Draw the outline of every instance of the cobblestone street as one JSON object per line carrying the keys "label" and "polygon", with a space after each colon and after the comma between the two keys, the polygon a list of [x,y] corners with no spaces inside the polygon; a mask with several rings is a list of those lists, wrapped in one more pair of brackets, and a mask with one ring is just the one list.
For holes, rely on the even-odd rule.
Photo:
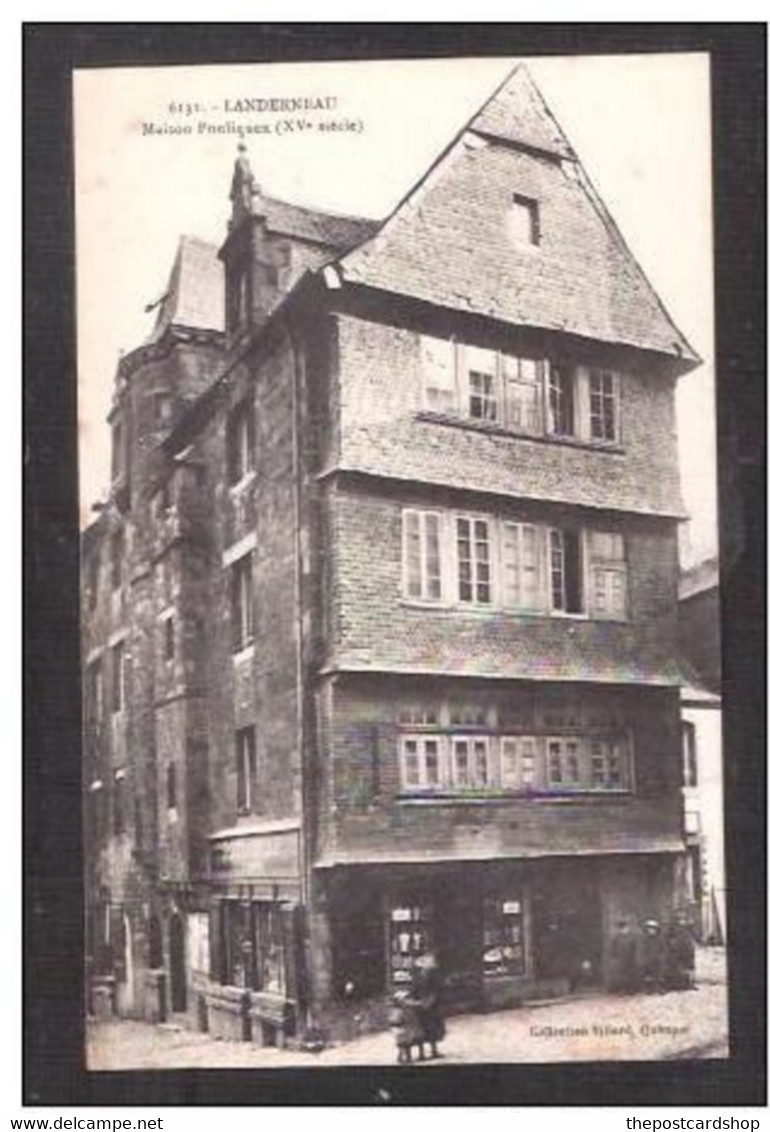
{"label": "cobblestone street", "polygon": [[[449,1017],[441,1061],[425,1063],[425,1067],[449,1063],[504,1063],[582,1060],[666,1060],[727,1056],[727,1005],[724,950],[704,949],[698,955],[698,983],[697,990],[627,997],[593,995],[487,1014]],[[150,1068],[262,1068],[391,1064],[396,1059],[392,1036],[387,1031],[330,1047],[318,1054],[258,1047],[245,1043],[210,1040],[209,1036],[170,1025],[157,1027],[131,1020],[89,1024],[88,1065],[95,1070]]]}

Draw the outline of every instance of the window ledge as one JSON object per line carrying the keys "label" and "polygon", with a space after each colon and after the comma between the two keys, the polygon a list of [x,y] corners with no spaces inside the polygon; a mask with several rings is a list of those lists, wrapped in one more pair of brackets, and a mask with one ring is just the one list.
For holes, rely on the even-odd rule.
{"label": "window ledge", "polygon": [[438,412],[430,409],[421,409],[416,414],[416,418],[422,421],[499,436],[503,436],[532,442],[538,444],[554,444],[617,455],[625,455],[625,447],[616,442],[589,439],[546,433],[535,433],[520,431],[495,422],[478,420],[469,417]]}
{"label": "window ledge", "polygon": [[629,624],[629,618],[601,616],[584,613],[572,613],[560,611],[526,610],[514,610],[494,604],[484,605],[455,602],[446,602],[422,600],[414,598],[399,598],[399,605],[403,608],[423,612],[444,613],[449,615],[462,614],[474,617],[487,616],[491,614],[511,619],[520,619],[553,620],[563,622],[595,622],[621,624]]}
{"label": "window ledge", "polygon": [[402,792],[395,797],[399,805],[429,805],[450,806],[463,805],[499,806],[517,802],[560,804],[579,804],[588,799],[602,799],[616,802],[622,799],[630,799],[635,796],[629,789],[609,790],[596,790],[584,789],[565,792],[509,792],[490,792],[486,794],[469,795],[440,792],[432,793],[428,791],[410,793]]}
{"label": "window ledge", "polygon": [[232,654],[233,664],[241,664],[253,659],[254,655],[254,644],[252,642]]}

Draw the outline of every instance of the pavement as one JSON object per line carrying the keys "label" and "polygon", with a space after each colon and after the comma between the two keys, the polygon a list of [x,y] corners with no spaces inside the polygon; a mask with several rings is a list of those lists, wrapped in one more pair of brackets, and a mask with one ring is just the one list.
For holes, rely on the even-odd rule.
{"label": "pavement", "polygon": [[[699,949],[696,989],[658,994],[621,996],[596,993],[491,1013],[449,1016],[441,1060],[423,1062],[425,1068],[450,1063],[510,1063],[615,1060],[676,1060],[727,1057],[728,1053],[726,966],[724,949]],[[93,1070],[184,1068],[259,1068],[387,1065],[395,1063],[394,1040],[389,1032],[365,1035],[344,1043],[332,1045],[318,1053],[253,1046],[249,1043],[225,1041],[172,1024],[156,1026],[131,1020],[88,1022],[88,1067]]]}

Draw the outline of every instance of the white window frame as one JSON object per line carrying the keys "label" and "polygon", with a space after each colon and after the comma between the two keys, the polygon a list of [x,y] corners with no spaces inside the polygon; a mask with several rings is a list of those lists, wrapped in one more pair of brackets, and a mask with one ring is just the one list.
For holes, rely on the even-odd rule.
{"label": "white window frame", "polygon": [[[526,436],[543,437],[545,430],[545,407],[544,400],[548,371],[548,366],[545,358],[523,354],[513,354],[501,351],[498,358],[499,385],[503,410],[503,423],[509,431]],[[513,407],[517,400],[510,393],[511,388],[534,390],[535,418],[534,423],[514,419]],[[535,368],[535,377],[533,382],[521,377],[523,363],[531,363]],[[509,368],[512,364],[516,371],[516,376],[512,376]]]}
{"label": "white window frame", "polygon": [[[471,733],[452,734],[450,738],[450,748],[451,782],[453,790],[493,790],[497,788],[491,754],[491,736]],[[458,772],[458,748],[461,744],[467,747],[467,782],[459,782],[460,776]],[[479,748],[483,749],[486,773],[483,779],[479,772],[478,756],[480,752]]]}
{"label": "white window frame", "polygon": [[[589,614],[586,541],[584,528],[575,529],[570,527],[547,527],[547,586],[548,612],[554,617],[589,619]],[[564,552],[564,534],[577,535],[579,560],[578,571],[578,580],[580,588],[580,610],[566,610],[567,593],[566,578],[566,556]],[[562,569],[561,594],[562,605],[560,608],[554,601],[554,588],[553,584],[554,564],[553,558],[554,536],[558,536],[561,543]]]}
{"label": "white window frame", "polygon": [[[600,444],[615,445],[620,443],[620,384],[617,372],[601,367],[588,367],[586,372],[587,400],[587,425],[586,438],[593,443]],[[610,378],[611,388],[610,394],[612,407],[613,436],[609,437],[604,435],[598,436],[593,433],[593,415],[591,406],[592,390],[592,382],[595,377]],[[600,396],[602,403],[606,395],[602,389]],[[604,415],[602,411],[602,423]]]}
{"label": "white window frame", "polygon": [[[626,621],[629,614],[627,544],[623,532],[611,532],[592,529],[584,532],[585,557],[588,576],[588,611],[591,618],[597,620]],[[598,580],[601,576],[619,581],[621,593],[621,600],[618,608],[612,603],[610,593],[606,605],[602,609],[599,601]],[[594,550],[592,536],[605,535],[620,539],[621,557],[614,556],[609,558],[603,557]]]}
{"label": "white window frame", "polygon": [[500,789],[505,792],[536,792],[541,781],[540,766],[541,755],[539,737],[532,735],[504,734],[499,737],[499,781]]}
{"label": "white window frame", "polygon": [[[406,601],[436,605],[444,604],[446,600],[446,553],[445,514],[439,511],[404,508],[402,512],[402,593]],[[409,526],[415,516],[418,527],[419,550],[420,560],[420,594],[410,593]],[[428,568],[428,519],[435,520],[438,552],[438,569],[439,595],[430,594]]]}
{"label": "white window frame", "polygon": [[[499,582],[498,586],[501,606],[506,611],[531,614],[546,614],[549,609],[549,593],[546,585],[547,575],[546,571],[548,543],[544,526],[526,522],[503,519],[499,525]],[[533,532],[533,537],[535,556],[535,586],[531,604],[525,604],[522,599],[523,595],[524,558],[523,554],[524,532]],[[514,564],[508,560],[506,542],[509,533],[516,545],[516,569],[518,578],[517,589],[518,599],[511,595],[507,586],[507,573],[514,568]]]}
{"label": "white window frame", "polygon": [[[463,413],[470,422],[498,425],[504,424],[504,418],[501,394],[500,369],[500,351],[488,348],[462,344],[457,347],[457,357]],[[478,417],[471,412],[471,398],[480,398],[483,404],[493,404],[495,408],[495,416],[484,415]],[[490,378],[490,388],[488,392],[473,392],[471,384],[471,373]],[[477,355],[487,355],[487,365],[491,360],[491,366],[489,370],[480,366],[474,369],[473,358]]]}
{"label": "white window frame", "polygon": [[[457,415],[459,406],[458,387],[458,347],[453,339],[445,339],[430,335],[420,334],[420,361],[422,381],[422,401],[425,411],[448,415]],[[445,388],[431,383],[431,377],[436,370],[427,359],[433,343],[441,344],[433,348],[438,350],[447,349],[449,354],[451,384]],[[441,397],[447,397],[450,403],[444,407],[437,406],[431,399],[431,391],[437,391]]]}
{"label": "white window frame", "polygon": [[[496,603],[495,580],[495,562],[496,552],[495,535],[496,519],[490,516],[457,512],[453,516],[453,559],[455,583],[455,595],[457,603],[463,608],[493,609]],[[470,536],[469,540],[471,577],[470,582],[472,594],[470,599],[461,597],[460,559],[459,546],[460,539],[459,526],[460,522],[468,522],[470,526]],[[486,533],[488,581],[484,583],[478,576],[479,561],[477,552],[475,524],[483,521],[486,527]],[[478,596],[479,585],[488,585],[489,601],[481,601]]]}
{"label": "white window frame", "polygon": [[[447,775],[446,766],[445,737],[439,734],[407,732],[399,736],[399,771],[401,791],[405,793],[420,792],[436,792],[446,788]],[[436,760],[436,782],[429,781],[428,770],[428,746],[435,748]],[[408,756],[414,754],[417,760],[417,782],[411,781],[408,770]],[[414,751],[407,750],[410,746],[414,746]]]}

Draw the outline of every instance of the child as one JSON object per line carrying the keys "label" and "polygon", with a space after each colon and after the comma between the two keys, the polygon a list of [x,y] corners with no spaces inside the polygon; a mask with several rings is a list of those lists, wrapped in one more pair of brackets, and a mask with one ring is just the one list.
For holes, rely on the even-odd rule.
{"label": "child", "polygon": [[390,1027],[393,1031],[398,1053],[397,1058],[397,1063],[411,1063],[411,1046],[419,1045],[420,1059],[424,1060],[424,1050],[417,1007],[415,1003],[410,999],[408,991],[400,990],[394,994],[389,1016]]}

